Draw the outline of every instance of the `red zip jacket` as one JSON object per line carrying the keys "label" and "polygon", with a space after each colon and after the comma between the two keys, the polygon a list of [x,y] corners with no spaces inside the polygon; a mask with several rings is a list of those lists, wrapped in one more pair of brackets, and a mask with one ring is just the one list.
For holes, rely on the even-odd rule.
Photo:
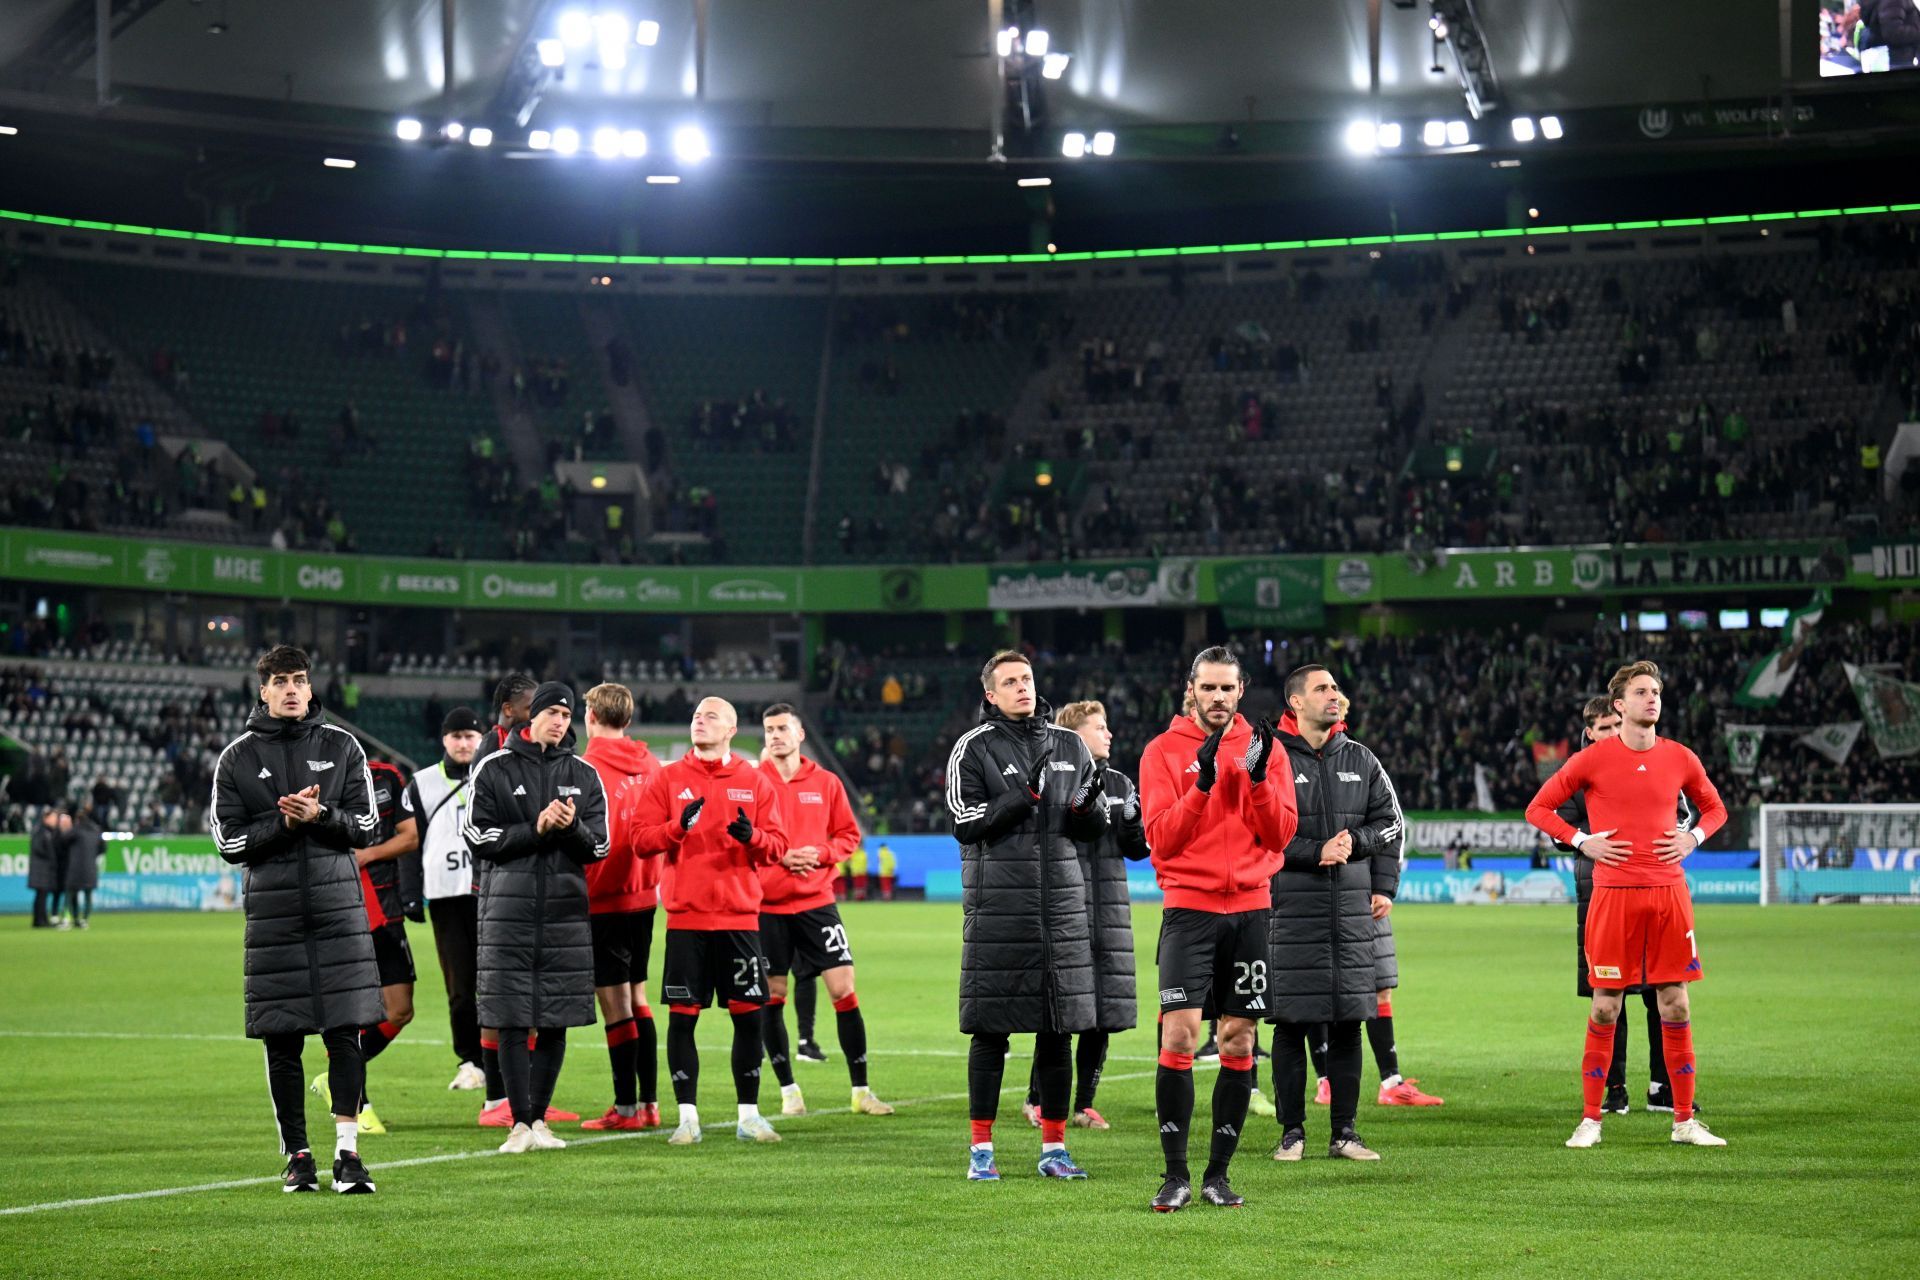
{"label": "red zip jacket", "polygon": [[1189,717],[1176,717],[1165,731],[1150,742],[1141,756],[1140,787],[1147,834],[1165,906],[1228,914],[1271,907],[1270,883],[1298,826],[1297,801],[1284,750],[1276,740],[1265,784],[1253,786],[1244,764],[1253,729],[1237,714],[1217,750],[1215,785],[1210,793],[1197,790],[1197,752],[1209,734]]}
{"label": "red zip jacket", "polygon": [[762,913],[796,914],[834,904],[835,866],[851,858],[860,846],[860,831],[839,776],[803,756],[792,782],[785,781],[770,761],[762,761],[759,771],[779,795],[781,812],[786,821],[789,850],[812,846],[820,851],[820,863],[812,872],[796,873],[777,863],[758,869],[763,892]]}
{"label": "red zip jacket", "polygon": [[663,767],[644,742],[623,737],[589,737],[582,757],[597,770],[606,794],[610,847],[607,857],[585,867],[591,914],[640,911],[657,905],[661,865],[657,860],[638,857],[632,839],[638,799],[648,781]]}
{"label": "red zip jacket", "polygon": [[[664,855],[665,867],[660,886],[670,930],[758,930],[762,892],[757,868],[778,862],[789,846],[778,794],[764,772],[731,751],[720,761],[702,761],[691,753],[665,766],[646,784],[636,808],[632,827],[635,852],[642,858]],[[754,838],[747,847],[736,842],[725,829],[743,809],[754,827]],[[707,800],[691,832],[680,829],[680,814],[696,797]]]}

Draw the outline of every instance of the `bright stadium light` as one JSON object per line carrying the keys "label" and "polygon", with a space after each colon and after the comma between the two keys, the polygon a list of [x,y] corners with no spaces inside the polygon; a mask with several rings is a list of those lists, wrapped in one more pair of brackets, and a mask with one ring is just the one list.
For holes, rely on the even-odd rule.
{"label": "bright stadium light", "polygon": [[999,31],[996,36],[996,52],[999,57],[1004,58],[1011,56],[1020,33],[1016,27],[1008,27]]}
{"label": "bright stadium light", "polygon": [[546,38],[538,41],[536,47],[539,59],[542,65],[551,68],[563,67],[565,60],[565,44],[557,38]]}
{"label": "bright stadium light", "polygon": [[658,43],[661,28],[658,21],[649,19],[637,22],[635,32],[635,44],[651,47]]}
{"label": "bright stadium light", "polygon": [[1511,129],[1514,140],[1519,143],[1528,143],[1534,140],[1537,135],[1535,122],[1530,116],[1517,116],[1511,120]]}
{"label": "bright stadium light", "polygon": [[479,148],[489,147],[495,138],[491,128],[483,126],[476,126],[468,132],[468,141],[470,145]]}
{"label": "bright stadium light", "polygon": [[1050,35],[1045,29],[1034,29],[1026,32],[1024,39],[1024,51],[1028,57],[1044,58],[1050,48]]}
{"label": "bright stadium light", "polygon": [[1099,131],[1094,134],[1091,143],[1091,151],[1097,156],[1104,157],[1113,155],[1116,143],[1115,135],[1109,131]]}
{"label": "bright stadium light", "polygon": [[1024,177],[1016,180],[1016,186],[1023,188],[1039,188],[1051,186],[1052,181],[1051,177]]}
{"label": "bright stadium light", "polygon": [[645,132],[637,129],[624,130],[620,136],[620,147],[622,155],[629,158],[642,158],[648,153],[648,139]]}
{"label": "bright stadium light", "polygon": [[1539,126],[1542,136],[1548,140],[1560,140],[1564,134],[1562,123],[1559,117],[1554,115],[1540,117]]}
{"label": "bright stadium light", "polygon": [[1470,139],[1468,126],[1465,121],[1454,120],[1446,123],[1446,140],[1449,146],[1466,146]]}
{"label": "bright stadium light", "polygon": [[552,134],[552,147],[555,152],[564,155],[572,155],[578,152],[581,142],[578,131],[570,127],[562,127],[554,130]]}
{"label": "bright stadium light", "polygon": [[1062,153],[1065,157],[1073,159],[1081,158],[1087,151],[1087,139],[1085,134],[1076,131],[1067,133],[1062,140]]}
{"label": "bright stadium light", "polygon": [[611,127],[602,127],[595,130],[591,139],[591,149],[596,156],[604,159],[617,158],[621,150],[621,135],[618,129]]}
{"label": "bright stadium light", "polygon": [[1422,132],[1422,141],[1426,146],[1436,148],[1446,145],[1447,126],[1444,121],[1430,120],[1424,124]]}
{"label": "bright stadium light", "polygon": [[399,119],[396,125],[396,135],[400,140],[409,142],[419,140],[423,134],[423,125],[418,119],[408,117]]}
{"label": "bright stadium light", "polygon": [[1345,131],[1345,144],[1351,152],[1361,155],[1370,155],[1376,150],[1379,130],[1373,122],[1362,120],[1355,120],[1348,125]]}
{"label": "bright stadium light", "polygon": [[672,141],[674,154],[682,163],[699,164],[710,156],[711,150],[709,139],[702,128],[696,125],[684,125],[675,130]]}
{"label": "bright stadium light", "polygon": [[583,10],[571,9],[560,14],[557,26],[559,37],[568,48],[583,48],[592,42],[594,31],[592,17]]}
{"label": "bright stadium light", "polygon": [[630,28],[625,16],[616,12],[603,12],[596,17],[595,22],[600,63],[604,69],[617,71],[625,68],[628,58],[627,49],[630,42]]}
{"label": "bright stadium light", "polygon": [[1376,136],[1377,146],[1383,150],[1398,149],[1403,143],[1403,129],[1399,122],[1388,122],[1378,125]]}
{"label": "bright stadium light", "polygon": [[542,129],[530,131],[527,140],[527,144],[530,149],[538,151],[547,150],[553,146],[554,139],[550,131]]}
{"label": "bright stadium light", "polygon": [[350,170],[356,168],[356,161],[347,158],[333,157],[327,157],[323,159],[323,166],[337,169]]}
{"label": "bright stadium light", "polygon": [[458,121],[451,121],[444,126],[444,134],[449,140],[456,141],[461,140],[465,133],[465,129],[462,123]]}
{"label": "bright stadium light", "polygon": [[1063,76],[1069,64],[1071,55],[1063,52],[1049,52],[1043,57],[1042,72],[1043,77],[1050,80],[1058,80]]}
{"label": "bright stadium light", "polygon": [[681,181],[680,176],[668,174],[647,175],[645,180],[648,185],[678,185]]}

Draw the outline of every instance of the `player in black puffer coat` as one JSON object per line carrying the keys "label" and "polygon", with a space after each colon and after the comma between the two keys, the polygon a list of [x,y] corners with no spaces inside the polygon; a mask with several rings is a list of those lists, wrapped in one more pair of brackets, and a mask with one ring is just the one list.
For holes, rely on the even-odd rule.
{"label": "player in black puffer coat", "polygon": [[1361,1024],[1376,1015],[1374,894],[1391,900],[1398,889],[1404,823],[1390,779],[1371,751],[1344,734],[1338,685],[1327,668],[1309,665],[1290,673],[1285,687],[1289,710],[1276,729],[1293,772],[1300,823],[1272,883],[1273,905],[1269,929],[1269,986],[1277,1027],[1273,1050],[1276,1099],[1283,1131],[1280,1159],[1304,1141],[1305,1040],[1314,1024],[1327,1023],[1332,1130],[1331,1155],[1355,1159],[1378,1159],[1353,1132],[1362,1067]]}
{"label": "player in black puffer coat", "polygon": [[[500,1029],[500,1064],[516,1124],[502,1150],[517,1152],[564,1143],[547,1132],[545,1116],[564,1057],[565,1028],[595,1022],[591,927],[585,866],[604,858],[610,848],[606,796],[597,771],[574,753],[574,692],[564,684],[549,681],[534,690],[528,725],[509,734],[506,746],[475,765],[462,832],[475,859],[488,865],[479,911],[478,1014],[481,1025]],[[537,1031],[537,1050],[528,1052],[528,1031]]]}
{"label": "player in black puffer coat", "polygon": [[[1113,1034],[1135,1028],[1138,1016],[1136,963],[1126,862],[1146,859],[1150,853],[1138,796],[1132,780],[1107,766],[1113,737],[1103,704],[1094,700],[1067,704],[1055,715],[1055,724],[1075,731],[1093,756],[1096,768],[1104,771],[1104,797],[1109,829],[1096,840],[1075,842],[1085,884],[1094,964],[1095,1028],[1079,1034],[1075,1055],[1075,1084],[1070,1120],[1076,1125],[1100,1130],[1111,1126],[1092,1106]],[[1037,1064],[1030,1078],[1026,1112],[1031,1123],[1039,1123],[1039,1074]]]}
{"label": "player in black puffer coat", "polygon": [[[365,1085],[358,1029],[381,1018],[378,978],[353,850],[371,843],[377,829],[366,757],[354,736],[325,722],[311,690],[309,657],[297,647],[282,645],[269,651],[256,663],[261,703],[247,721],[247,730],[224,749],[216,764],[208,826],[224,859],[244,868],[246,1034],[265,1041],[269,1086],[288,1166],[286,1190],[315,1190],[318,1176],[306,1141],[301,1058],[306,1035],[321,1034],[328,1052],[331,1098],[358,1101]],[[357,1116],[336,1114],[335,1191],[372,1192],[373,1185],[357,1155]]]}

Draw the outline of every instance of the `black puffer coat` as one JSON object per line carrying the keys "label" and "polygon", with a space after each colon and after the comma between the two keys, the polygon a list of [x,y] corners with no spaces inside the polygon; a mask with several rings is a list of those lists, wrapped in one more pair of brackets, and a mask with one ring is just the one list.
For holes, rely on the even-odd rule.
{"label": "black puffer coat", "polygon": [[71,833],[61,831],[57,826],[48,826],[44,819],[35,824],[30,838],[27,880],[29,889],[38,892],[59,892],[63,889],[65,852]]}
{"label": "black puffer coat", "polygon": [[[1077,733],[1051,724],[1052,710],[1041,701],[1032,716],[1014,722],[984,702],[979,725],[956,741],[947,766],[947,797],[962,855],[963,942],[959,997],[960,1030],[964,1033],[1080,1032],[1097,1026],[1093,954],[1086,885],[1075,840],[1097,840],[1106,828],[1105,806],[1095,803],[1076,811],[1072,806],[1091,781],[1094,762]],[[1030,772],[1043,753],[1051,760],[1037,801],[1025,784]]]}
{"label": "black puffer coat", "polygon": [[[1272,882],[1273,906],[1269,928],[1269,985],[1277,1020],[1302,1023],[1367,1020],[1377,1014],[1375,923],[1371,915],[1371,894],[1393,898],[1398,886],[1404,825],[1392,784],[1371,751],[1339,731],[1317,752],[1300,736],[1293,716],[1287,715],[1278,727],[1293,773],[1300,825]],[[1353,833],[1353,851],[1348,863],[1331,867],[1319,866],[1321,845],[1344,829]]]}
{"label": "black puffer coat", "polygon": [[[334,1027],[371,1025],[385,1016],[353,849],[373,843],[377,824],[364,752],[352,734],[323,722],[317,701],[301,721],[278,719],[261,705],[248,720],[248,730],[223,749],[216,766],[209,825],[223,858],[244,868],[246,1034],[255,1037],[281,1033],[314,1033]],[[290,829],[277,808],[278,799],[316,784],[325,810],[320,820]]]}
{"label": "black puffer coat", "polygon": [[90,891],[98,888],[99,859],[104,847],[101,829],[90,815],[84,813],[75,817],[69,839],[64,888],[67,892]]}
{"label": "black puffer coat", "polygon": [[[574,753],[573,731],[556,747],[540,747],[519,730],[510,735],[507,746],[474,765],[462,832],[477,863],[487,865],[479,906],[477,1005],[480,1025],[499,1028],[580,1026],[595,1022],[591,927],[584,865],[605,858],[609,848],[606,798],[598,773]],[[537,834],[537,816],[550,802],[572,798],[577,814],[571,826]]]}
{"label": "black puffer coat", "polygon": [[1093,951],[1097,1030],[1123,1032],[1137,1026],[1138,1010],[1136,966],[1126,862],[1146,859],[1150,853],[1137,793],[1131,780],[1113,769],[1106,770],[1105,801],[1109,830],[1095,841],[1076,841],[1083,878],[1086,882]]}

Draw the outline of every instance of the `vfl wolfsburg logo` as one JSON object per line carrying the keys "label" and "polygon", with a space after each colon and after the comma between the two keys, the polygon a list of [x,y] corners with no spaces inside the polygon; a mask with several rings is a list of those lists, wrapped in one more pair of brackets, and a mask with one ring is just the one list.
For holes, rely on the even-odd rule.
{"label": "vfl wolfsburg logo", "polygon": [[1572,585],[1577,589],[1585,591],[1595,590],[1601,586],[1604,574],[1604,560],[1599,554],[1592,552],[1580,552],[1573,557],[1571,568]]}

